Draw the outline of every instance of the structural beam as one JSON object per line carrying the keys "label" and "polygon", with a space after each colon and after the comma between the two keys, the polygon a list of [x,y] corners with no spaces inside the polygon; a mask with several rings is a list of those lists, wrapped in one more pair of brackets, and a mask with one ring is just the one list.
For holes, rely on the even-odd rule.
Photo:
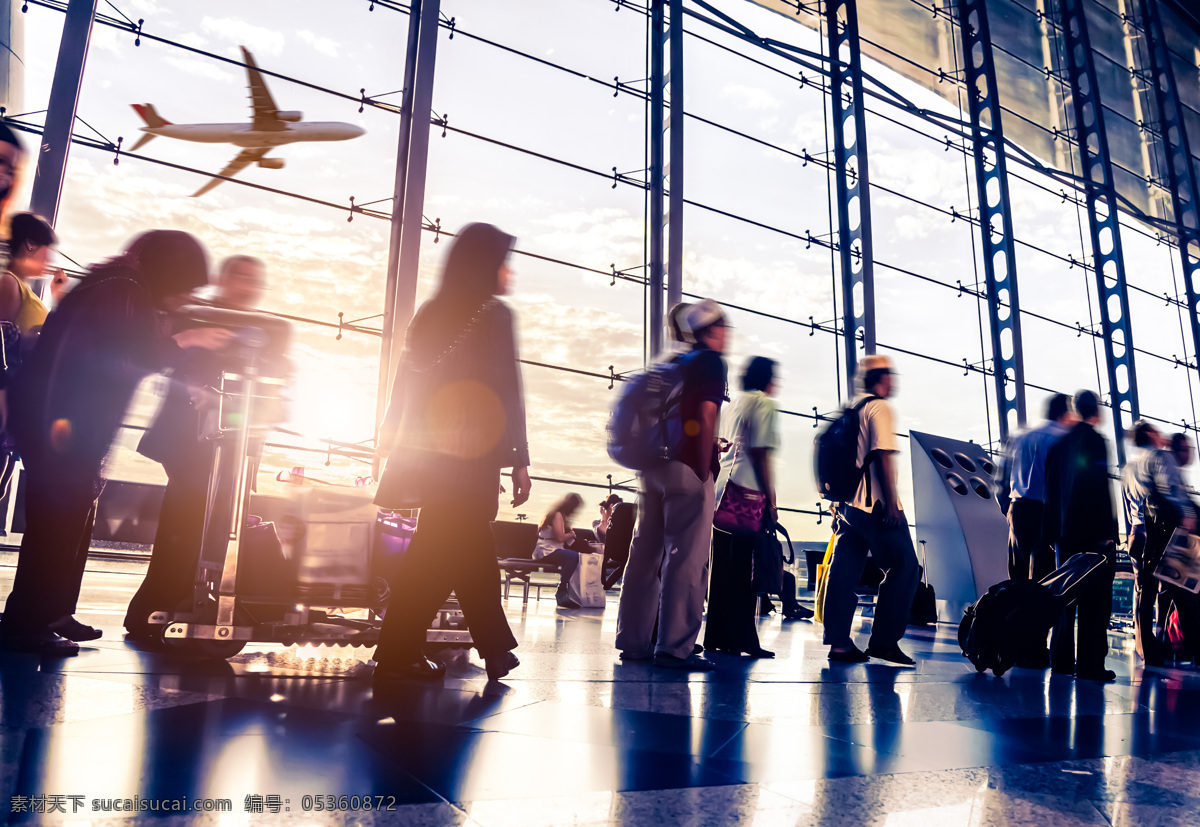
{"label": "structural beam", "polygon": [[40,148],[37,154],[37,165],[31,200],[31,211],[44,217],[52,226],[56,224],[84,71],[98,0],[69,0],[65,17]]}
{"label": "structural beam", "polygon": [[1124,433],[1139,415],[1133,345],[1125,270],[1118,217],[1118,205],[1098,80],[1084,10],[1085,0],[1059,0],[1065,44],[1065,66],[1071,91],[1075,136],[1080,152],[1095,276],[1102,324],[1117,456],[1121,465],[1125,462]]}
{"label": "structural beam", "polygon": [[854,394],[854,376],[861,346],[866,354],[873,354],[876,350],[873,281],[873,254],[865,116],[862,81],[861,56],[855,0],[825,0],[825,8],[830,74],[839,247],[842,281],[843,323],[848,393]]}
{"label": "structural beam", "polygon": [[664,158],[665,153],[664,116],[666,76],[665,65],[665,0],[652,0],[651,7],[649,37],[650,63],[650,101],[648,131],[649,157],[648,181],[649,185],[649,258],[647,279],[648,307],[649,357],[654,358],[661,352],[663,343],[664,307],[664,247],[665,201]]}
{"label": "structural beam", "polygon": [[410,10],[400,128],[395,175],[377,399],[376,434],[381,426],[406,329],[415,312],[433,88],[439,20],[440,0],[410,0]]}
{"label": "structural beam", "polygon": [[1009,196],[1006,155],[990,30],[985,0],[957,0],[972,134],[972,146],[980,220],[980,228],[990,323],[995,387],[999,410],[999,431],[1002,442],[1026,421],[1026,399],[1013,227]]}
{"label": "structural beam", "polygon": [[1138,0],[1137,5],[1149,56],[1148,81],[1153,90],[1158,117],[1158,131],[1164,152],[1182,265],[1188,308],[1188,318],[1193,344],[1193,355],[1200,370],[1200,210],[1197,205],[1198,183],[1180,100],[1161,18],[1156,0]]}
{"label": "structural beam", "polygon": [[664,312],[663,296],[665,275],[666,306],[670,307],[682,300],[683,216],[683,21],[682,0],[652,0],[650,12],[650,89],[648,186],[650,191],[649,227],[650,241],[648,322],[650,358],[657,356],[662,348]]}

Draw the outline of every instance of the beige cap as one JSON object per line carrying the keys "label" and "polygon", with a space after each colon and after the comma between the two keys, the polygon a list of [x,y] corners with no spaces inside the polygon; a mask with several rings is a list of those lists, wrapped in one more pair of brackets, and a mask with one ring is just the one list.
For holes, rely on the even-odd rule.
{"label": "beige cap", "polygon": [[889,356],[878,354],[872,354],[861,358],[858,365],[858,373],[863,374],[872,370],[886,369],[890,372],[895,373],[895,369],[892,361]]}

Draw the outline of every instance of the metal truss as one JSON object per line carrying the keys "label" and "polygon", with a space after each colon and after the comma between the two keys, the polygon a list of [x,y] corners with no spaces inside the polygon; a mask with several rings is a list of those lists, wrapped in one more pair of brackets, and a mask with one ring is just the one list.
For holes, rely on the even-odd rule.
{"label": "metal truss", "polygon": [[1118,204],[1097,77],[1084,10],[1085,0],[1059,0],[1065,44],[1065,64],[1072,97],[1075,137],[1080,153],[1099,307],[1101,315],[1117,456],[1121,466],[1125,461],[1124,432],[1140,414],[1139,409],[1128,296],[1118,217]]}
{"label": "metal truss", "polygon": [[830,88],[832,109],[839,248],[841,271],[847,387],[850,395],[854,393],[854,376],[859,357],[858,346],[860,341],[867,355],[876,351],[870,195],[860,44],[855,0],[825,0],[826,31],[830,65]]}
{"label": "metal truss", "polygon": [[1026,399],[1013,225],[1010,208],[1006,154],[991,38],[985,0],[957,0],[972,137],[972,148],[980,214],[980,226],[990,322],[995,385],[999,411],[999,433],[1002,441],[1026,420]]}
{"label": "metal truss", "polygon": [[1200,210],[1197,206],[1197,178],[1170,56],[1156,0],[1138,0],[1137,6],[1141,20],[1149,56],[1149,83],[1153,90],[1159,120],[1158,131],[1165,153],[1167,173],[1183,269],[1194,355],[1200,366]]}

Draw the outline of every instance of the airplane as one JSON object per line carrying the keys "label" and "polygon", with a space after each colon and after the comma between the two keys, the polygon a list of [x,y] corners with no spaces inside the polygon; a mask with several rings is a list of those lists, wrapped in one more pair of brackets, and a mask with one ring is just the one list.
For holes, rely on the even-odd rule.
{"label": "airplane", "polygon": [[[130,151],[136,151],[158,136],[203,143],[231,143],[242,150],[218,175],[231,178],[252,163],[267,169],[282,169],[285,159],[265,156],[276,147],[295,142],[351,140],[364,134],[365,130],[355,125],[339,122],[302,122],[302,112],[293,110],[279,110],[252,55],[245,47],[240,47],[247,68],[252,116],[251,123],[176,124],[162,118],[151,103],[131,106],[147,125],[140,130],[145,133]],[[222,183],[222,178],[215,177],[192,195],[197,198]]]}

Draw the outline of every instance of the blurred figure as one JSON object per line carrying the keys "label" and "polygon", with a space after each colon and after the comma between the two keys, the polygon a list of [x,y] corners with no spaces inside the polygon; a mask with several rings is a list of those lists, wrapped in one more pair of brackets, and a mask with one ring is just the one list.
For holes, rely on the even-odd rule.
{"label": "blurred figure", "polygon": [[[1162,665],[1165,658],[1153,631],[1153,618],[1160,591],[1172,597],[1181,590],[1157,579],[1154,572],[1177,527],[1189,532],[1195,530],[1196,516],[1174,455],[1168,448],[1168,440],[1149,422],[1140,419],[1133,426],[1133,441],[1139,451],[1122,471],[1122,491],[1126,520],[1129,527],[1129,553],[1135,569],[1136,587],[1134,611],[1135,631],[1135,649],[1148,665]],[[1190,627],[1193,623],[1191,601],[1178,599],[1181,622]]]}
{"label": "blurred figure", "polygon": [[[775,361],[765,357],[754,357],[747,364],[741,376],[742,392],[735,398],[722,424],[722,436],[731,445],[722,455],[715,490],[715,498],[718,503],[731,484],[765,496],[762,519],[763,525],[773,524],[777,519],[776,502],[771,461],[773,453],[779,446],[776,406],[772,398],[775,390],[774,375]],[[761,647],[757,636],[758,596],[753,588],[752,575],[754,535],[714,530],[708,606],[704,637],[705,649],[736,655],[745,653],[755,658],[772,658],[774,653]]]}
{"label": "blurred figure", "polygon": [[1095,587],[1086,589],[1053,630],[1051,638],[1051,669],[1057,674],[1074,674],[1077,678],[1108,682],[1116,679],[1115,673],[1104,668],[1108,647],[1107,632],[1110,619],[1118,533],[1108,474],[1108,451],[1106,441],[1097,429],[1101,419],[1098,397],[1093,391],[1081,390],[1074,397],[1074,407],[1080,421],[1050,449],[1046,462],[1046,504],[1043,536],[1055,545],[1059,567],[1076,554],[1088,552],[1105,554],[1106,566]]}
{"label": "blurred figure", "polygon": [[438,679],[446,669],[422,654],[429,624],[452,590],[456,594],[478,652],[485,661],[489,680],[499,680],[519,663],[512,650],[517,646],[501,604],[500,576],[490,526],[497,513],[501,468],[512,468],[514,508],[529,500],[530,484],[526,423],[512,312],[498,297],[507,293],[512,272],[506,261],[516,239],[491,225],[479,223],[461,229],[448,252],[437,294],[422,306],[411,323],[379,440],[380,453],[391,455],[380,482],[375,504],[390,510],[421,507],[417,529],[403,560],[375,654],[377,683],[394,679]]}
{"label": "blurred figure", "polygon": [[42,327],[49,312],[46,306],[30,287],[30,282],[41,278],[46,273],[49,255],[58,242],[55,232],[45,220],[31,213],[18,213],[11,218],[6,271],[0,279],[0,320],[13,321],[24,335]]}
{"label": "blurred figure", "polygon": [[1069,398],[1064,394],[1054,394],[1047,403],[1046,420],[1041,426],[1022,433],[1014,439],[1008,452],[1006,481],[1009,493],[1007,516],[1009,525],[1009,578],[1016,580],[1040,580],[1055,569],[1054,549],[1042,538],[1042,526],[1045,507],[1045,460],[1053,445],[1069,431],[1072,420]]}
{"label": "blurred figure", "polygon": [[5,124],[0,121],[0,221],[6,216],[10,201],[18,186],[18,175],[25,156],[23,145],[13,130]]}
{"label": "blurred figure", "polygon": [[641,490],[637,534],[633,540],[619,604],[616,644],[624,661],[653,660],[656,666],[691,671],[711,671],[715,666],[694,652],[702,621],[714,508],[714,476],[719,469],[716,438],[721,405],[726,396],[726,367],[722,355],[725,349],[728,321],[717,302],[707,299],[694,303],[679,313],[681,333],[691,344],[690,352],[676,357],[685,360],[680,411],[684,436],[679,455],[664,465],[639,473]]}
{"label": "blurred figure", "polygon": [[576,536],[570,526],[570,520],[582,504],[582,497],[575,493],[570,493],[547,512],[539,527],[538,542],[532,558],[557,565],[560,569],[560,583],[556,591],[557,606],[568,609],[578,609],[582,605],[570,595],[570,582],[579,564],[579,552],[569,547],[576,542]]}
{"label": "blurred figure", "polygon": [[1177,465],[1181,469],[1185,468],[1191,464],[1194,454],[1194,450],[1191,440],[1186,433],[1176,433],[1171,437],[1170,444],[1170,449]]}
{"label": "blurred figure", "polygon": [[615,493],[609,495],[605,500],[601,501],[599,505],[601,516],[599,520],[593,521],[593,531],[600,542],[606,542],[607,533],[615,506],[624,501],[621,497]]}
{"label": "blurred figure", "polygon": [[[858,663],[874,657],[902,665],[914,665],[914,661],[897,645],[905,632],[918,580],[918,565],[908,525],[898,494],[895,456],[899,450],[895,433],[894,415],[889,400],[896,391],[892,361],[885,355],[867,355],[860,360],[855,378],[861,393],[854,404],[860,405],[857,463],[864,472],[853,501],[835,506],[835,542],[828,577],[824,611],[824,642],[830,646],[828,657],[831,661]],[[886,575],[879,588],[870,642],[864,654],[849,637],[857,601],[856,589],[861,578],[868,552]]]}
{"label": "blurred figure", "polygon": [[136,388],[143,378],[176,362],[181,346],[215,349],[226,345],[228,333],[204,328],[171,338],[160,320],[161,312],[178,310],[193,290],[207,283],[206,255],[198,240],[183,232],[158,230],[137,237],[121,256],[96,266],[47,320],[37,343],[13,387],[14,404],[10,420],[27,473],[26,524],[14,584],[0,622],[0,641],[11,650],[70,656],[79,650],[75,642],[99,638],[100,631],[73,618],[90,542],[96,503],[103,485],[102,464]]}
{"label": "blurred figure", "polygon": [[[151,559],[144,581],[130,603],[123,623],[131,640],[152,641],[163,628],[147,624],[148,615],[156,611],[173,611],[190,596],[195,580],[204,531],[210,479],[216,443],[201,437],[201,423],[217,403],[211,388],[217,385],[223,367],[220,355],[201,349],[186,350],[173,374],[159,414],[140,440],[137,452],[162,464],[168,478],[164,493]],[[265,270],[261,261],[248,255],[234,255],[223,262],[217,277],[217,290],[212,300],[212,306],[239,311],[253,311],[260,301],[266,288]],[[229,469],[224,481],[229,482],[237,469]]]}

